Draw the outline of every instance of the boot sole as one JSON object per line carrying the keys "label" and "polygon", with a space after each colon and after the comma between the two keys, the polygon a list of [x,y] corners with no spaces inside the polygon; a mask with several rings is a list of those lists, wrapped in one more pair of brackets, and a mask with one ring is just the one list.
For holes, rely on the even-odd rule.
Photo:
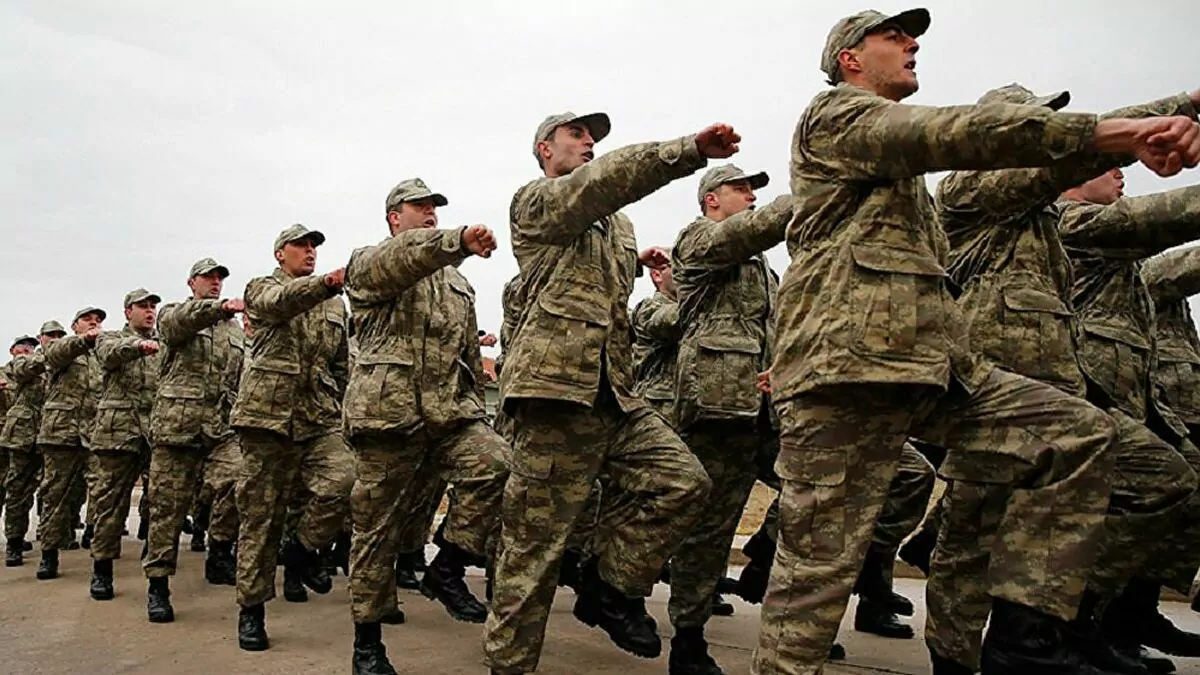
{"label": "boot sole", "polygon": [[175,618],[173,613],[165,616],[148,616],[148,620],[150,623],[159,624],[171,623],[174,622]]}
{"label": "boot sole", "polygon": [[22,561],[6,561],[5,564],[6,567],[19,567],[24,565],[23,559]]}
{"label": "boot sole", "polygon": [[434,590],[427,588],[423,583],[419,588],[422,595],[428,599],[438,602],[454,620],[465,623],[478,624],[482,624],[486,622],[486,615],[482,618],[465,615],[460,612],[454,611],[445,601],[440,598]]}
{"label": "boot sole", "polygon": [[114,599],[116,593],[106,594],[102,594],[90,593],[90,597],[94,600],[101,601],[109,601]]}
{"label": "boot sole", "polygon": [[58,573],[49,574],[39,573],[35,575],[38,580],[52,580],[58,578]]}
{"label": "boot sole", "polygon": [[626,641],[618,638],[604,626],[600,622],[591,612],[580,610],[573,610],[574,617],[585,625],[602,630],[609,636],[611,642],[623,651],[644,659],[655,659],[662,654],[661,641],[656,649],[643,648],[631,645]]}
{"label": "boot sole", "polygon": [[256,643],[250,644],[239,641],[239,648],[244,651],[257,652],[265,651],[269,649],[269,643],[258,644]]}

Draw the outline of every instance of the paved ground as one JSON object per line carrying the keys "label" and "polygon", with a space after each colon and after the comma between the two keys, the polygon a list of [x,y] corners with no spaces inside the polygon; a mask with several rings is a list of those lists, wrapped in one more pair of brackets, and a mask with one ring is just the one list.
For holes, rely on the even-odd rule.
{"label": "paved ground", "polygon": [[[130,536],[124,543],[126,558],[116,563],[116,598],[109,602],[94,602],[86,595],[90,563],[86,550],[63,553],[61,578],[44,583],[35,579],[37,553],[30,554],[24,567],[0,570],[0,672],[60,675],[81,673],[147,675],[196,675],[212,673],[261,673],[267,675],[347,674],[351,635],[344,578],[338,577],[333,593],[314,597],[306,604],[288,604],[280,598],[268,605],[268,626],[273,649],[257,654],[242,653],[235,644],[236,611],[232,588],[207,586],[202,577],[203,554],[181,552],[181,572],[172,582],[177,621],[169,625],[151,625],[145,621],[145,586],[137,560],[141,544]],[[402,595],[409,624],[384,628],[390,654],[401,673],[486,674],[480,662],[480,627],[453,622],[438,605],[414,593]],[[667,672],[666,657],[647,662],[619,652],[600,631],[586,628],[571,617],[572,593],[560,593],[552,615],[540,673],[547,675],[581,674],[662,675]],[[829,674],[886,673],[927,674],[927,658],[922,641],[894,641],[857,633],[844,625],[841,640],[850,654],[846,664],[826,669]],[[712,620],[709,635],[714,654],[731,675],[746,673],[758,626],[758,609],[735,600],[736,616]],[[1170,603],[1165,607],[1174,620],[1192,630],[1200,630],[1200,618],[1183,605]],[[648,605],[662,626],[666,626],[666,589],[660,585]],[[915,580],[900,580],[899,589],[922,605],[923,584]],[[1200,660],[1177,660],[1180,674],[1200,675]],[[482,577],[471,578],[475,592],[482,594]]]}

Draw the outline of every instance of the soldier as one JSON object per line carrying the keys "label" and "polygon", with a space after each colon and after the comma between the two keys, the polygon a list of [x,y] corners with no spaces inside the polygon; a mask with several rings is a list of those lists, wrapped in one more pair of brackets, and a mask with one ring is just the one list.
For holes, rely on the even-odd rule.
{"label": "soldier", "polygon": [[992,623],[983,647],[983,672],[1068,672],[1081,666],[1081,655],[1062,637],[1065,622],[1074,618],[1102,529],[1109,493],[1107,452],[1116,433],[1111,419],[1087,403],[1054,388],[999,369],[967,349],[961,316],[944,281],[945,237],[938,226],[923,175],[934,170],[1052,165],[1082,152],[1131,153],[1163,175],[1200,163],[1200,140],[1196,123],[1184,117],[1104,120],[1029,106],[1000,105],[935,108],[899,104],[917,90],[915,52],[931,18],[925,9],[890,16],[868,10],[838,21],[829,34],[820,65],[834,88],[817,95],[799,120],[792,146],[791,177],[796,209],[786,236],[792,261],[780,287],[772,384],[781,426],[780,456],[775,467],[782,480],[779,546],[762,615],[762,630],[751,668],[755,674],[811,674],[821,671],[861,565],[905,439],[913,436],[950,450],[941,473],[964,483],[987,482],[1006,472],[1017,486],[1000,526],[992,567],[1005,572],[993,589]]}
{"label": "soldier", "polygon": [[41,560],[36,575],[38,579],[46,580],[58,577],[58,551],[74,541],[72,527],[79,510],[72,511],[69,496],[70,486],[84,471],[92,455],[89,451],[91,430],[95,416],[98,391],[94,384],[101,379],[100,366],[93,349],[106,313],[99,308],[87,307],[77,312],[71,326],[75,335],[61,338],[43,346],[44,359],[40,365],[47,372],[46,393],[36,442],[43,455],[43,475],[39,489],[42,508],[39,518],[37,536],[41,546]]}
{"label": "soldier", "polygon": [[322,565],[318,551],[331,542],[346,519],[348,494],[352,485],[352,458],[341,433],[341,404],[348,376],[348,352],[345,303],[338,297],[342,292],[344,269],[314,277],[317,249],[325,240],[324,234],[297,224],[284,229],[274,241],[274,255],[279,266],[272,275],[251,279],[244,294],[245,315],[253,324],[248,360],[230,420],[238,435],[243,458],[237,486],[237,510],[240,520],[237,548],[237,601],[240,607],[238,629],[239,647],[252,652],[268,649],[264,604],[275,596],[275,570],[287,509],[298,482],[313,496],[306,503],[295,532],[283,547],[283,564],[297,573],[306,587],[321,594],[330,592],[333,583]]}
{"label": "soldier", "polygon": [[[634,394],[641,396],[670,423],[674,424],[675,377],[680,329],[676,291],[672,276],[670,264],[659,270],[650,270],[650,276],[656,291],[638,303],[631,314],[630,323],[634,335],[633,354],[634,382]],[[669,256],[669,251],[663,250],[663,254]]]}
{"label": "soldier", "polygon": [[[1096,252],[1118,264],[1143,235],[1130,229],[1123,233],[1101,226],[1060,233],[1061,209],[1053,205],[1062,191],[1109,167],[1133,160],[1107,154],[1084,153],[1049,168],[954,172],[939,184],[937,195],[938,215],[951,244],[949,274],[962,291],[960,297],[973,347],[1002,367],[1088,400],[1104,410],[1112,406],[1087,383],[1074,344],[1079,324],[1072,311],[1072,272],[1064,245],[1094,245]],[[1132,419],[1115,412],[1118,434],[1113,456],[1118,468],[1111,475],[1113,486],[1104,552],[1095,562],[1085,598],[1073,625],[1091,662],[1097,667],[1136,672],[1142,665],[1115,653],[1098,632],[1099,611],[1120,591],[1176,517],[1173,512],[1195,488],[1195,476],[1177,450]],[[931,562],[927,642],[934,659],[978,669],[980,641],[991,604],[987,591],[989,550],[1012,488],[1001,479],[992,483],[950,484],[943,500],[943,532]],[[1070,101],[1069,91],[1040,96],[1015,83],[986,92],[979,104],[1011,103],[1061,109]],[[1109,113],[1105,118],[1195,114],[1192,97],[1181,95]],[[1146,482],[1146,460],[1171,477],[1153,486]]]}
{"label": "soldier", "polygon": [[[0,416],[6,416],[15,399],[16,382],[10,368],[12,361],[0,369]],[[10,347],[9,353],[15,360],[16,356],[31,354],[38,344],[36,339],[31,336],[26,335],[16,338]],[[7,475],[10,462],[10,451],[0,444],[0,475]],[[0,509],[5,502],[5,488],[0,480]]]}
{"label": "soldier", "polygon": [[0,450],[7,458],[3,490],[4,500],[6,548],[5,566],[12,567],[23,565],[23,553],[33,547],[25,539],[29,526],[29,512],[33,505],[38,476],[41,472],[42,458],[35,445],[39,417],[44,398],[44,376],[43,355],[35,349],[65,335],[65,331],[57,321],[44,323],[37,339],[25,335],[15,341],[10,349],[13,359],[4,368],[4,378],[10,384],[6,394],[12,401],[6,412],[3,428],[0,432]]}
{"label": "soldier", "polygon": [[627,306],[638,265],[660,268],[669,261],[653,250],[639,256],[632,223],[618,210],[703,167],[709,158],[728,157],[737,151],[740,138],[727,124],[712,125],[697,134],[666,142],[632,145],[594,159],[594,144],[609,134],[610,120],[604,113],[581,116],[565,113],[548,117],[538,126],[532,149],[544,176],[520,188],[511,202],[511,234],[526,300],[501,377],[501,401],[514,424],[513,458],[502,510],[502,541],[496,569],[495,592],[485,638],[486,660],[493,673],[533,672],[539,660],[546,622],[567,540],[602,471],[606,489],[594,542],[598,555],[586,562],[573,613],[584,623],[602,628],[620,648],[650,659],[661,653],[661,640],[643,605],[665,562],[697,516],[711,485],[701,465],[659,415],[633,393]]}
{"label": "soldier", "polygon": [[[193,263],[187,279],[192,298],[162,307],[157,326],[164,349],[159,386],[150,421],[154,444],[151,456],[149,492],[150,513],[147,554],[142,566],[148,579],[148,619],[154,623],[172,622],[175,616],[170,601],[169,578],[176,570],[182,520],[190,510],[203,475],[214,475],[213,497],[214,509],[233,508],[237,455],[236,437],[227,422],[236,396],[243,362],[243,331],[233,318],[245,309],[241,299],[221,299],[221,290],[230,270],[209,257]],[[212,538],[204,570],[209,583],[234,585],[237,579],[232,539]]]}
{"label": "soldier", "polygon": [[400,516],[411,509],[406,502],[421,494],[438,474],[455,485],[442,536],[434,538],[440,549],[423,576],[421,592],[440,601],[456,620],[482,624],[488,612],[464,585],[465,565],[482,565],[495,527],[507,473],[505,441],[486,423],[483,372],[472,287],[455,267],[471,255],[489,257],[496,245],[492,231],[481,225],[438,230],[436,209],[448,201],[416,177],[396,184],[385,200],[385,216],[391,235],[380,244],[355,250],[346,269],[346,286],[359,335],[360,354],[345,400],[346,427],[355,451],[357,477],[350,501],[353,521],[350,586],[355,635],[353,666],[355,675],[395,675],[380,638],[380,620],[395,608],[394,565]]}
{"label": "soldier", "polygon": [[95,476],[88,496],[94,510],[95,532],[90,551],[94,562],[89,594],[95,601],[113,599],[113,561],[121,556],[121,533],[130,508],[132,492],[150,452],[150,416],[157,389],[159,370],[159,343],[154,332],[159,296],[139,287],[125,295],[124,302],[126,324],[120,332],[104,332],[96,342],[95,353],[103,372],[103,382],[91,438],[91,448],[95,457]]}

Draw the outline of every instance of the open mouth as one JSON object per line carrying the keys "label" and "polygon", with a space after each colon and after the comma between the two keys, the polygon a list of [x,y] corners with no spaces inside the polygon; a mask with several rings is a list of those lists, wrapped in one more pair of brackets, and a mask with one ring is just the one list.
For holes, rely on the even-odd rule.
{"label": "open mouth", "polygon": [[428,218],[423,221],[424,226],[428,228],[432,228],[436,226],[436,220],[432,218]]}
{"label": "open mouth", "polygon": [[909,62],[904,65],[905,69],[916,72],[915,71],[916,64],[915,60]]}
{"label": "open mouth", "polygon": [[588,162],[589,162],[594,159],[594,152],[590,151],[583,153],[583,159]]}

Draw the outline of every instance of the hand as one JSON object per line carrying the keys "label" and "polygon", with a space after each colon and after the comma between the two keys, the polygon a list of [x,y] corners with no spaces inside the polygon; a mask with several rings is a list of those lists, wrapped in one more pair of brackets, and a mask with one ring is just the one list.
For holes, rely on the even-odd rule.
{"label": "hand", "polygon": [[480,346],[487,347],[491,347],[496,345],[498,341],[497,337],[494,335],[489,333],[478,337]]}
{"label": "hand", "polygon": [[344,287],[345,279],[345,268],[339,268],[324,275],[323,280],[326,287],[333,289],[341,289]]}
{"label": "hand", "polygon": [[727,158],[738,152],[741,138],[730,125],[719,123],[705,128],[696,135],[696,145],[701,155],[710,159]]}
{"label": "hand", "polygon": [[1200,111],[1200,89],[1198,89],[1193,91],[1190,95],[1190,99],[1193,107]]}
{"label": "hand", "polygon": [[83,340],[89,344],[94,345],[101,333],[101,330],[98,328],[92,328],[85,332],[82,336]]}
{"label": "hand", "polygon": [[243,299],[233,298],[235,299],[228,299],[222,302],[221,307],[222,311],[228,314],[235,314],[244,312],[245,308]]}
{"label": "hand", "polygon": [[1190,168],[1200,164],[1200,126],[1187,117],[1177,116],[1173,117],[1153,117],[1141,119],[1120,119],[1104,120],[1097,124],[1094,136],[1095,148],[1101,152],[1131,154],[1148,168],[1163,177],[1175,175],[1185,168]]}
{"label": "hand", "polygon": [[670,266],[670,261],[669,252],[660,247],[651,247],[639,253],[638,258],[639,264],[650,269],[657,270],[662,270]]}
{"label": "hand", "polygon": [[757,391],[767,394],[771,394],[773,390],[770,377],[772,372],[768,370],[758,374],[756,384]]}
{"label": "hand", "polygon": [[159,343],[155,340],[141,340],[137,345],[142,354],[147,355],[152,355],[157,353],[160,348]]}
{"label": "hand", "polygon": [[497,248],[494,233],[484,225],[472,225],[464,229],[461,238],[462,246],[473,254],[485,258],[490,257],[491,252]]}

